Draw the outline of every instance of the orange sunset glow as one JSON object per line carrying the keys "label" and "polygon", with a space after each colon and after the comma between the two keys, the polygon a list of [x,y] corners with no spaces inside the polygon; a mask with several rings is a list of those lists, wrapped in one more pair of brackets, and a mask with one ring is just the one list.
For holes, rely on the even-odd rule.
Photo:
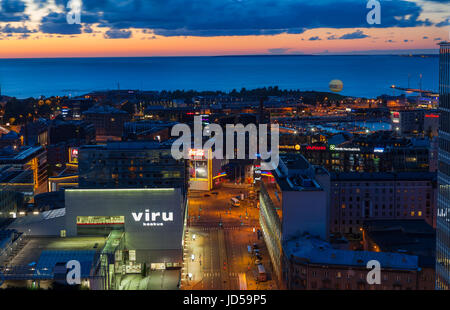
{"label": "orange sunset glow", "polygon": [[[327,27],[327,17],[318,12],[317,19],[324,20],[324,26],[303,24],[299,18],[298,25],[302,27],[300,31],[295,20],[292,25],[279,26],[268,19],[266,24],[243,22],[242,29],[232,24],[227,24],[219,18],[211,22],[206,18],[201,26],[191,25],[193,20],[186,20],[186,25],[179,23],[175,26],[142,26],[143,22],[152,24],[152,7],[135,21],[132,14],[123,17],[123,21],[106,22],[102,19],[94,20],[107,14],[96,6],[90,11],[87,4],[82,8],[80,25],[67,25],[65,8],[50,1],[40,7],[32,1],[23,1],[22,12],[18,9],[7,18],[17,17],[17,21],[0,18],[0,58],[70,57],[147,56],[191,56],[269,54],[321,54],[372,53],[404,50],[415,52],[437,50],[437,43],[443,40],[448,40],[449,33],[448,18],[448,9],[445,4],[428,1],[399,1],[406,3],[398,8],[408,8],[406,4],[411,5],[416,12],[420,12],[413,22],[405,9],[405,24],[414,26],[396,25],[397,16],[393,16],[392,26],[382,22],[378,28],[362,23],[363,26],[348,27],[343,19],[341,27]],[[279,19],[288,18],[289,13],[280,12]],[[95,22],[90,23],[83,21],[86,15]],[[176,17],[167,21],[176,24]],[[237,12],[244,11],[248,8],[243,6]],[[366,16],[362,15],[356,24]],[[21,13],[26,19],[20,20]],[[208,1],[213,4],[220,1]],[[262,13],[271,16],[271,12]],[[164,10],[173,9],[164,7]],[[122,23],[129,25],[125,27]]]}

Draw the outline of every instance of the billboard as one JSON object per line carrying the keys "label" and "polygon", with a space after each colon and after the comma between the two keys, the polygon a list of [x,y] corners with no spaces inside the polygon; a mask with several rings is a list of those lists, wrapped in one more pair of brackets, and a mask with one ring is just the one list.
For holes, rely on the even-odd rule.
{"label": "billboard", "polygon": [[78,162],[79,151],[77,147],[69,147],[69,163],[73,164],[77,164]]}

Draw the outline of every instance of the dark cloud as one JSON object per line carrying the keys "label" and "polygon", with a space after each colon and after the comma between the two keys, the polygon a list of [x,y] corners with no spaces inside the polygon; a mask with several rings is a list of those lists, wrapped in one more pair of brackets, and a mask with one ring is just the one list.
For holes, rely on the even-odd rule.
{"label": "dark cloud", "polygon": [[[85,26],[95,24],[108,29],[127,30],[131,28],[146,29],[152,30],[155,35],[168,36],[232,36],[255,35],[274,35],[282,33],[295,34],[300,34],[309,29],[322,28],[349,28],[372,27],[384,28],[391,27],[408,27],[433,25],[429,20],[418,20],[422,10],[415,2],[403,0],[382,2],[382,21],[380,25],[368,25],[366,19],[367,13],[371,10],[366,8],[366,1],[356,0],[325,0],[319,1],[299,0],[141,0],[87,0],[83,2],[81,21]],[[65,21],[64,13],[56,16],[49,14],[44,20],[40,27],[45,33],[72,34],[81,34],[81,27],[77,25],[68,25]],[[24,5],[22,0],[3,0],[0,15],[0,21],[22,20],[29,17],[23,15]],[[66,8],[67,0],[56,0],[56,4]],[[44,0],[33,0],[40,6],[47,2]]]}
{"label": "dark cloud", "polygon": [[370,37],[362,32],[364,31],[358,30],[352,33],[348,33],[343,35],[342,36],[338,38],[342,40],[356,39],[360,39]]}
{"label": "dark cloud", "polygon": [[383,2],[382,13],[382,23],[378,25],[367,25],[366,16],[369,11],[366,7],[366,1],[354,0],[327,0],[314,2],[305,0],[247,0],[243,1],[231,0],[144,0],[101,0],[83,2],[82,23],[99,23],[101,27],[124,30],[129,28],[152,29],[155,35],[168,36],[231,36],[254,35],[274,35],[282,33],[299,34],[309,29],[325,27],[336,28],[381,27],[409,27],[425,25],[432,25],[429,21],[418,20],[422,9],[414,3],[409,1],[389,1]]}
{"label": "dark cloud", "polygon": [[449,26],[450,24],[450,19],[448,18],[444,20],[443,21],[436,24],[434,25],[438,27],[442,27]]}
{"label": "dark cloud", "polygon": [[81,34],[81,24],[67,24],[66,14],[58,13],[51,13],[43,18],[40,27],[41,32],[45,33],[54,34],[61,34],[66,35]]}
{"label": "dark cloud", "polygon": [[1,1],[0,2],[0,21],[3,22],[10,22],[23,21],[28,19],[28,17],[23,14],[25,9],[25,5],[24,2],[17,0],[3,0]]}
{"label": "dark cloud", "polygon": [[370,37],[370,36],[363,33],[363,31],[359,30],[356,31],[351,33],[349,33],[345,34],[339,37],[338,37],[335,35],[330,36],[326,39],[331,40],[343,40],[360,39]]}
{"label": "dark cloud", "polygon": [[0,2],[1,3],[0,7],[2,12],[9,13],[23,13],[25,9],[25,3],[21,1],[15,0],[4,0]]}
{"label": "dark cloud", "polygon": [[83,29],[83,33],[92,33],[93,31],[93,29],[88,25],[86,25]]}
{"label": "dark cloud", "polygon": [[132,31],[113,29],[111,29],[107,31],[106,32],[104,37],[108,39],[126,39],[131,37],[132,35]]}
{"label": "dark cloud", "polygon": [[316,36],[312,36],[314,37],[310,37],[308,40],[312,41],[321,40],[320,37]]}
{"label": "dark cloud", "polygon": [[272,54],[283,54],[290,50],[290,48],[271,48],[273,49],[268,49],[268,52]]}
{"label": "dark cloud", "polygon": [[3,33],[24,33],[22,34],[36,32],[35,30],[29,30],[26,26],[22,26],[14,27],[9,24],[4,25],[6,26],[0,27],[0,32]]}

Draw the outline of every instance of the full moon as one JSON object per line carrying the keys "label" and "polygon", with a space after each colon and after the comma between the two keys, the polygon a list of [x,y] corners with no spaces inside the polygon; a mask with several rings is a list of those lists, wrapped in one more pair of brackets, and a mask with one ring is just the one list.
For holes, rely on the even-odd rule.
{"label": "full moon", "polygon": [[339,80],[335,79],[330,82],[329,85],[330,90],[334,92],[338,92],[342,91],[343,87],[343,82]]}

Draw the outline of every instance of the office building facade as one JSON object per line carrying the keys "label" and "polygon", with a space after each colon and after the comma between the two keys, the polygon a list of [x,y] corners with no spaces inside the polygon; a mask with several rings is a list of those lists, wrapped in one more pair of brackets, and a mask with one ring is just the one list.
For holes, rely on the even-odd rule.
{"label": "office building facade", "polygon": [[439,190],[437,208],[437,238],[436,261],[436,289],[450,289],[450,209],[450,116],[450,56],[450,43],[447,42],[440,45],[440,75],[439,79],[440,101],[439,105],[440,115],[439,147],[438,162],[438,184]]}
{"label": "office building facade", "polygon": [[330,177],[327,171],[320,168],[316,168],[309,164],[303,156],[298,155],[281,158],[277,169],[272,171],[273,177],[267,176],[262,177],[259,197],[260,203],[260,211],[259,220],[274,271],[274,277],[281,286],[287,272],[284,268],[283,263],[284,257],[283,244],[292,237],[306,233],[318,236],[323,239],[328,239],[328,196]]}
{"label": "office building facade", "polygon": [[79,149],[79,188],[166,188],[171,187],[181,188],[184,194],[186,191],[187,178],[186,171],[186,164],[184,160],[177,160],[172,157],[170,147],[162,145],[156,142],[109,142],[104,145],[100,145],[84,146]]}

